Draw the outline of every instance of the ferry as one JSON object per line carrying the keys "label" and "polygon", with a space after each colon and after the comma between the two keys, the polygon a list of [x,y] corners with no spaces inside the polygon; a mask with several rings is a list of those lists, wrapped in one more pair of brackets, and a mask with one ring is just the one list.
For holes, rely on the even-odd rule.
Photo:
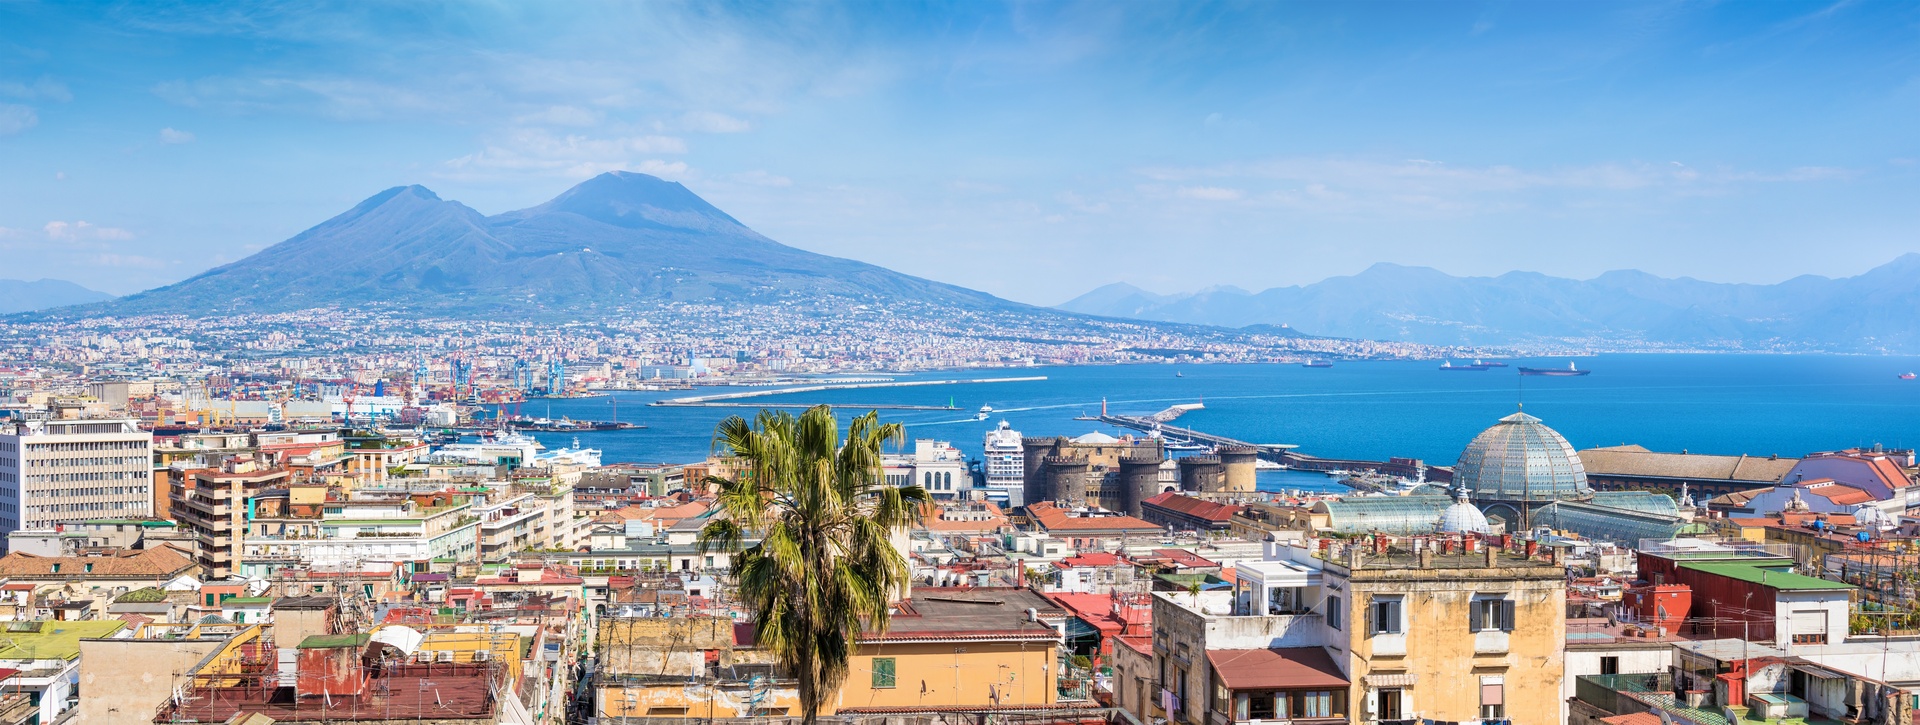
{"label": "ferry", "polygon": [[1518,371],[1520,375],[1539,376],[1549,376],[1564,377],[1589,375],[1591,370],[1578,370],[1573,362],[1569,362],[1567,369],[1549,368],[1541,368],[1519,367]]}
{"label": "ferry", "polygon": [[1463,364],[1458,366],[1452,365],[1450,360],[1442,362],[1444,364],[1438,368],[1443,371],[1484,371],[1489,369],[1489,367],[1476,361],[1474,364],[1468,365]]}
{"label": "ferry", "polygon": [[1330,368],[1334,366],[1330,361],[1314,359],[1310,359],[1310,360],[1302,364],[1302,367],[1309,368]]}
{"label": "ferry", "polygon": [[993,411],[993,408],[989,405],[983,405],[977,412],[974,420],[981,421],[987,420]]}

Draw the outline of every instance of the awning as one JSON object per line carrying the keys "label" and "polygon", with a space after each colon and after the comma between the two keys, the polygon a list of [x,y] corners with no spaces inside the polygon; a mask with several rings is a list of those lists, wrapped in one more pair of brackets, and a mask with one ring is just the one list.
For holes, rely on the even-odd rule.
{"label": "awning", "polygon": [[1207,652],[1207,656],[1222,684],[1231,690],[1345,688],[1349,683],[1323,649],[1314,647],[1245,650],[1215,650]]}
{"label": "awning", "polygon": [[1380,674],[1366,675],[1363,679],[1366,685],[1370,687],[1411,687],[1416,684],[1417,676],[1413,673],[1399,673],[1395,674]]}

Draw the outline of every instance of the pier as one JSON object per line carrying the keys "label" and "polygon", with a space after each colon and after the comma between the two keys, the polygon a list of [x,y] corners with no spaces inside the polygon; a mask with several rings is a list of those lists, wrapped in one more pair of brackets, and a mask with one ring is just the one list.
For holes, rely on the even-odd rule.
{"label": "pier", "polygon": [[[947,385],[1046,381],[1046,376],[905,381],[816,385],[685,397],[655,401],[649,404],[655,406],[697,406],[736,407],[726,402],[768,396],[840,390],[912,387]],[[834,407],[853,407],[904,410],[951,410],[945,406],[868,405],[830,404]],[[810,405],[790,404],[769,404],[761,407],[811,407]]]}
{"label": "pier", "polygon": [[1147,432],[1159,431],[1163,438],[1182,440],[1218,447],[1245,447],[1255,449],[1260,458],[1287,466],[1296,470],[1327,472],[1339,470],[1354,472],[1372,472],[1385,475],[1415,478],[1424,475],[1427,481],[1445,484],[1452,481],[1452,469],[1445,467],[1429,466],[1419,459],[1392,457],[1385,461],[1325,458],[1299,453],[1295,444],[1253,443],[1183,427],[1168,425],[1159,420],[1159,415],[1148,417],[1104,414],[1091,419],[1107,424]]}

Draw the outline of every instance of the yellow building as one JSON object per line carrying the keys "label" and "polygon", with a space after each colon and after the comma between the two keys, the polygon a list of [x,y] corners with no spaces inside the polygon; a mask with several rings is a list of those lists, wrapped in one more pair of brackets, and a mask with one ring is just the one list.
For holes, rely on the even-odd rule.
{"label": "yellow building", "polygon": [[1324,565],[1324,582],[1334,596],[1344,596],[1342,609],[1349,634],[1345,653],[1335,647],[1335,658],[1345,658],[1353,723],[1417,718],[1443,721],[1504,720],[1521,723],[1564,722],[1561,694],[1565,648],[1565,567],[1551,561],[1494,550],[1440,555],[1429,549],[1423,554],[1400,553],[1389,557],[1354,556]]}
{"label": "yellow building", "polygon": [[[1027,589],[918,589],[913,599],[900,602],[886,634],[868,633],[849,665],[849,676],[838,693],[827,698],[820,714],[1046,707],[1059,702],[1059,630],[1054,623],[1063,611]],[[734,628],[728,619],[701,617],[664,619],[603,619],[599,639],[603,669],[596,686],[595,716],[721,718],[797,715],[798,697],[793,681],[775,666],[772,654],[755,646],[749,627]]]}

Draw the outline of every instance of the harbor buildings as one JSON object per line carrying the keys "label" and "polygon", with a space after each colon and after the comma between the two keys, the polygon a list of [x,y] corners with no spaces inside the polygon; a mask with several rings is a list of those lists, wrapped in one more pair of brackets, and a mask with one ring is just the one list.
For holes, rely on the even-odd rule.
{"label": "harbor buildings", "polygon": [[973,497],[974,479],[965,459],[959,450],[948,442],[929,439],[915,439],[911,454],[888,454],[884,456],[884,473],[889,483],[895,486],[916,485],[925,490],[931,498],[938,500],[965,500]]}
{"label": "harbor buildings", "polygon": [[72,520],[147,516],[153,512],[152,435],[131,418],[17,421],[0,427],[0,535],[20,529],[43,529]]}

